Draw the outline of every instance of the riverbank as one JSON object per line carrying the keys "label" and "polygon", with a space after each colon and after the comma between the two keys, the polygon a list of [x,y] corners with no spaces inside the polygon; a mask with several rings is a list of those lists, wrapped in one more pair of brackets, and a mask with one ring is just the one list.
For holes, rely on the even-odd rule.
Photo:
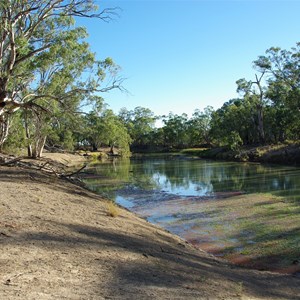
{"label": "riverbank", "polygon": [[283,144],[262,146],[244,147],[234,151],[223,147],[208,149],[186,149],[181,152],[188,155],[192,155],[207,159],[214,159],[230,161],[249,162],[272,163],[277,164],[296,165],[300,165],[300,143],[293,143],[291,144]]}
{"label": "riverbank", "polygon": [[[300,278],[295,276],[251,270],[237,267],[197,249],[177,237],[151,224],[122,208],[116,208],[115,217],[111,217],[111,207],[105,199],[67,181],[43,174],[40,171],[15,167],[0,167],[0,236],[1,244],[0,299],[178,299],[299,299]],[[73,158],[59,155],[59,159],[63,159],[64,163]],[[51,159],[56,159],[54,154]]]}
{"label": "riverbank", "polygon": [[146,217],[171,231],[197,247],[210,253],[239,265],[253,269],[300,275],[300,231],[299,226],[300,222],[299,205],[283,197],[260,193],[246,194],[225,192],[217,193],[212,197],[186,197],[180,196],[172,197],[169,201],[167,197],[162,197],[163,201],[158,201],[158,204],[146,205],[133,209],[140,216]]}

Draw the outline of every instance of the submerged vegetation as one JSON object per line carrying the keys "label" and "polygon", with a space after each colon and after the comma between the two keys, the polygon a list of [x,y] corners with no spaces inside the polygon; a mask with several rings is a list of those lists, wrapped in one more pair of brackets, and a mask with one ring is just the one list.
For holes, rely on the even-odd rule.
{"label": "submerged vegetation", "polygon": [[100,194],[111,199],[144,217],[150,222],[158,224],[204,250],[244,266],[262,270],[269,270],[292,273],[297,273],[300,269],[299,257],[300,237],[299,183],[300,173],[299,169],[293,166],[273,166],[255,163],[242,163],[192,159],[178,155],[176,159],[174,155],[150,155],[129,159],[103,163],[88,167],[83,177],[88,187]]}
{"label": "submerged vegetation", "polygon": [[[213,201],[205,201],[201,206],[201,214],[210,214],[209,229],[209,234],[212,238],[210,243],[202,246],[207,250],[212,252],[236,263],[246,266],[262,270],[268,270],[293,273],[299,269],[299,260],[300,232],[298,224],[300,224],[300,213],[298,204],[289,202],[284,197],[280,197],[269,194],[251,194]],[[200,219],[194,221],[198,223],[199,228],[207,228],[206,220]]]}

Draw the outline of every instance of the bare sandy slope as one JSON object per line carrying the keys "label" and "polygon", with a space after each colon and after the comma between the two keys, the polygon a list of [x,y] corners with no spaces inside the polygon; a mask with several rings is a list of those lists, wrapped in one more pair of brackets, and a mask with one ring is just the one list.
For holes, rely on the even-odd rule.
{"label": "bare sandy slope", "polygon": [[107,213],[107,202],[100,197],[68,182],[44,175],[37,171],[13,167],[0,167],[0,299],[300,299],[300,279],[292,276],[249,270],[236,267],[194,248],[177,237],[120,208],[118,217],[109,217]]}

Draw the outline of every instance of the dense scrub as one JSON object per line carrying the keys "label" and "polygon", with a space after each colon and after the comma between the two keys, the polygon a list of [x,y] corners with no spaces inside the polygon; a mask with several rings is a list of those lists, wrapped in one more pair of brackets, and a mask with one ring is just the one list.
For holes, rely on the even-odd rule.
{"label": "dense scrub", "polygon": [[300,143],[293,143],[291,144],[283,144],[263,146],[243,147],[238,150],[232,150],[228,148],[223,147],[219,147],[207,149],[207,148],[184,149],[182,153],[190,155],[198,156],[202,158],[213,159],[230,160],[246,162],[246,161],[253,162],[275,163],[286,164],[291,164],[300,165]]}

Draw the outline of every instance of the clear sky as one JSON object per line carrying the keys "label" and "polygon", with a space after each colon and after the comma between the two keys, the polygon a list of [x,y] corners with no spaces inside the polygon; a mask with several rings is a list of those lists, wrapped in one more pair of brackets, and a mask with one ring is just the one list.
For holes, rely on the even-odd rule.
{"label": "clear sky", "polygon": [[190,117],[195,109],[202,109],[209,105],[218,108],[225,102],[237,96],[235,81],[241,78],[254,79],[255,71],[252,67],[252,63],[259,55],[263,55],[267,49],[273,46],[289,49],[300,41],[300,1],[278,0],[242,0],[238,1],[216,0],[207,1],[201,0],[157,0],[115,1],[105,0],[96,2],[101,8],[118,6],[123,10],[119,12],[120,17],[109,23],[93,20],[81,20],[76,24],[86,26],[90,35],[88,41],[99,59],[110,57],[122,67],[121,75],[127,78],[123,85],[131,94],[126,94],[116,91],[102,95],[109,106],[117,114],[122,106],[130,110],[138,106],[150,108],[157,116],[171,112],[178,114],[187,113]]}

